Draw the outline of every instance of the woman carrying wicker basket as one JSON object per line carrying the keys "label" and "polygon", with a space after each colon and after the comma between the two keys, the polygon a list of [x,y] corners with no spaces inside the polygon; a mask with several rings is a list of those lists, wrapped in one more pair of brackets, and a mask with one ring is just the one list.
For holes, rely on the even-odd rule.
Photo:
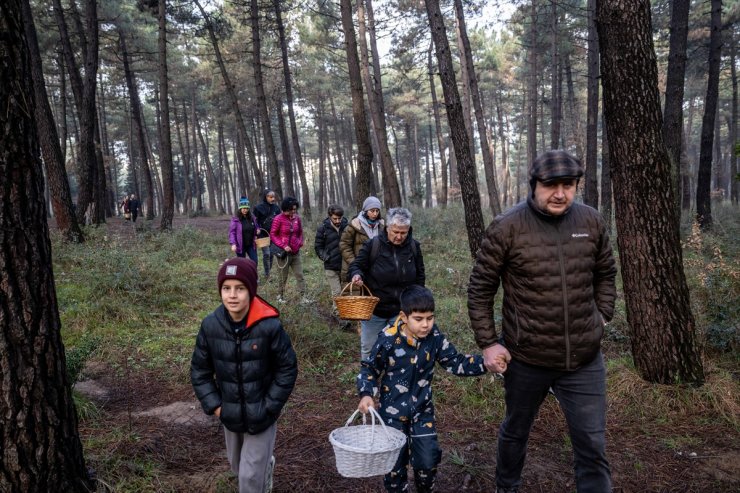
{"label": "woman carrying wicker basket", "polygon": [[425,286],[425,271],[423,258],[419,242],[412,238],[411,223],[412,212],[405,208],[394,208],[389,211],[385,229],[380,231],[378,236],[366,242],[349,268],[349,276],[353,283],[360,286],[367,284],[371,291],[379,300],[370,319],[362,322],[361,337],[361,356],[363,360],[367,358],[380,332],[396,318],[400,310],[399,295],[407,287],[413,285]]}
{"label": "woman carrying wicker basket", "polygon": [[437,437],[431,386],[436,362],[454,376],[477,376],[486,372],[481,355],[468,355],[459,353],[434,323],[435,305],[431,291],[421,286],[411,286],[400,293],[400,312],[394,323],[381,332],[372,350],[370,357],[362,361],[361,371],[357,378],[358,393],[362,397],[357,408],[365,414],[374,403],[373,395],[380,395],[379,413],[385,424],[401,431],[407,436],[407,444],[401,450],[395,465],[384,478],[385,489],[389,492],[408,491],[407,478],[407,467],[409,463],[413,466],[416,492],[432,492],[437,468],[442,457]]}

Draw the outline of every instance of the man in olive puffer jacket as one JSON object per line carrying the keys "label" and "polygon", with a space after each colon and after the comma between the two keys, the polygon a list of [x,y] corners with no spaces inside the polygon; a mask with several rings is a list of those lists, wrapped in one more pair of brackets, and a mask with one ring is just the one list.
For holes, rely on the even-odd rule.
{"label": "man in olive puffer jacket", "polygon": [[218,274],[218,287],[223,303],[202,321],[191,362],[191,379],[194,391],[207,415],[215,414],[224,426],[228,459],[232,470],[238,477],[240,493],[269,491],[276,433],[276,422],[294,387],[297,376],[297,360],[288,335],[283,328],[276,309],[256,295],[257,285],[257,266],[249,259],[236,257],[228,260],[221,267]]}
{"label": "man in olive puffer jacket", "polygon": [[[516,492],[520,486],[529,432],[541,404],[551,388],[558,400],[568,423],[575,459],[577,492],[611,492],[610,470],[605,451],[606,378],[600,345],[605,323],[612,318],[616,293],[615,284],[616,268],[604,219],[596,210],[574,201],[578,180],[584,174],[580,162],[564,151],[550,151],[536,158],[530,169],[531,196],[495,219],[487,229],[471,275],[468,290],[468,310],[477,344],[482,348],[486,368],[505,375],[506,416],[499,430],[496,479],[498,492]],[[497,336],[493,314],[493,300],[501,284],[503,288],[501,335]]]}

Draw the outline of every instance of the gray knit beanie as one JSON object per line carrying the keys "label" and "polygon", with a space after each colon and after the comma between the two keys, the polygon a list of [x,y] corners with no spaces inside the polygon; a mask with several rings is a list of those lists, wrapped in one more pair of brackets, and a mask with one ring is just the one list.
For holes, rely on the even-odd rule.
{"label": "gray knit beanie", "polygon": [[381,203],[379,199],[373,196],[368,196],[363,203],[363,207],[362,209],[363,211],[367,211],[371,209],[381,209]]}

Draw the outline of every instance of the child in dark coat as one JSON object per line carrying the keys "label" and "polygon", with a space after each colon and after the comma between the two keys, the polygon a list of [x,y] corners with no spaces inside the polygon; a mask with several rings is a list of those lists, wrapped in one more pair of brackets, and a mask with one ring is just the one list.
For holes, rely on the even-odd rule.
{"label": "child in dark coat", "polygon": [[294,387],[297,376],[297,359],[290,340],[281,323],[278,311],[257,295],[257,268],[253,260],[238,257],[227,260],[221,267],[217,278],[222,304],[202,321],[191,362],[191,379],[194,390],[206,414],[215,414],[224,426],[227,454],[232,470],[238,477],[240,493],[262,493],[270,490],[274,460],[272,456],[276,435],[276,422]]}
{"label": "child in dark coat", "polygon": [[440,331],[434,321],[434,297],[429,289],[413,284],[400,294],[401,311],[395,322],[380,333],[368,359],[362,360],[360,373],[357,378],[358,393],[361,397],[358,408],[364,413],[375,404],[372,396],[380,394],[379,413],[385,423],[405,433],[408,438],[407,446],[403,448],[393,469],[383,480],[387,492],[407,491],[407,467],[410,461],[414,471],[417,492],[433,492],[437,466],[441,459],[441,450],[438,444],[431,387],[436,361],[448,372],[457,376],[477,376],[486,372],[482,357],[460,354]]}

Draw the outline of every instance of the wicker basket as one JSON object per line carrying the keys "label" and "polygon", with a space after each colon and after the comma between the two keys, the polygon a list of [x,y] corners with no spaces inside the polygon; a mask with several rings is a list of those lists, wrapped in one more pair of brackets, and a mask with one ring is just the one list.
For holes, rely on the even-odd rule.
{"label": "wicker basket", "polygon": [[[356,478],[383,475],[391,471],[397,460],[400,452],[407,442],[407,438],[404,433],[396,429],[385,425],[373,407],[369,408],[373,424],[367,426],[365,414],[363,417],[363,425],[349,426],[360,411],[355,411],[343,427],[335,429],[330,433],[329,438],[334,450],[337,470],[344,477]],[[376,418],[383,427],[375,427]]]}
{"label": "wicker basket", "polygon": [[[359,290],[359,295],[352,295],[352,289],[353,283],[349,282],[343,289],[338,296],[334,297],[334,301],[338,312],[339,318],[346,320],[369,320],[375,307],[379,301],[378,297],[373,296],[368,287],[364,284]],[[349,286],[350,291],[348,295],[343,295]],[[368,295],[363,295],[363,289],[367,291]]]}
{"label": "wicker basket", "polygon": [[271,239],[269,234],[270,233],[265,230],[261,228],[260,227],[260,231],[265,231],[266,234],[267,232],[267,236],[265,237],[255,239],[255,244],[257,248],[262,248],[271,246],[270,245]]}

